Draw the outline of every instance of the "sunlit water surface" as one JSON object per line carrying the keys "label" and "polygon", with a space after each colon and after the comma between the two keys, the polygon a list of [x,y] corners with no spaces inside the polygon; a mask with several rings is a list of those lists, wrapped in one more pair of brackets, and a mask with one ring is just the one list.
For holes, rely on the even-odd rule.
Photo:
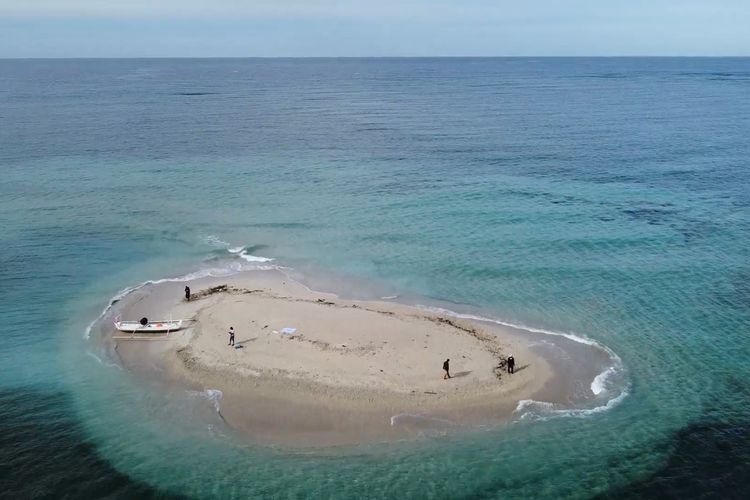
{"label": "sunlit water surface", "polygon": [[[15,496],[267,496],[489,498],[687,495],[740,496],[750,490],[750,306],[750,59],[357,59],[351,60],[178,60],[0,61],[0,318],[0,487]],[[624,373],[601,393],[603,402],[628,393],[600,411],[556,414],[543,409],[502,429],[358,449],[295,453],[248,445],[223,427],[210,394],[165,393],[139,383],[100,354],[85,332],[119,291],[148,280],[265,264],[251,255],[294,270],[314,283],[355,295],[419,297],[450,309],[597,341],[619,355]],[[227,252],[244,245],[245,254]]]}

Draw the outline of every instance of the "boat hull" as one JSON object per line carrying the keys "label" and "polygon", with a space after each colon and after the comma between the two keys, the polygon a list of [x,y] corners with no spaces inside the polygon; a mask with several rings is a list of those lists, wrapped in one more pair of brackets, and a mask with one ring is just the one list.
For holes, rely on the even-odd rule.
{"label": "boat hull", "polygon": [[118,321],[113,323],[117,330],[130,333],[162,333],[180,330],[182,327],[182,321],[154,321],[143,325],[138,322]]}

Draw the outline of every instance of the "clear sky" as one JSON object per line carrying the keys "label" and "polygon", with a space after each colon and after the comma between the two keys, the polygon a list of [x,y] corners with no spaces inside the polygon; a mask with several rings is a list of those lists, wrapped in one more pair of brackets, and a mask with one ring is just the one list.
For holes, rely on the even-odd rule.
{"label": "clear sky", "polygon": [[330,0],[0,0],[0,57],[139,57],[178,56],[182,57],[243,56],[385,56],[652,55],[750,55],[750,0]]}

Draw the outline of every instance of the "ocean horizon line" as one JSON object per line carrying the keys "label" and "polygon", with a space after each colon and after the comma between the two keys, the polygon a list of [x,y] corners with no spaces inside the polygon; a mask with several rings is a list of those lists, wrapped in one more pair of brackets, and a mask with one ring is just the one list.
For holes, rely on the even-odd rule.
{"label": "ocean horizon line", "polygon": [[742,55],[669,55],[663,54],[661,55],[395,55],[329,56],[222,56],[102,56],[51,56],[29,57],[0,57],[1,61],[32,60],[172,60],[178,59],[191,60],[237,60],[241,59],[268,60],[338,60],[342,59],[359,60],[394,59],[417,60],[440,59],[520,59],[612,59],[750,59],[750,54]]}

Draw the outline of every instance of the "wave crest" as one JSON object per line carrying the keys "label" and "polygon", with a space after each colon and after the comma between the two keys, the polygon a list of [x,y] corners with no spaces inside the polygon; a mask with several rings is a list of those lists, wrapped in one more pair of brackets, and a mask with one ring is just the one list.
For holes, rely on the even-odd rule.
{"label": "wave crest", "polygon": [[[418,305],[416,306],[425,310],[458,318],[488,322],[541,334],[563,337],[572,341],[600,349],[607,353],[612,364],[593,379],[590,386],[591,392],[596,396],[607,393],[609,389],[609,382],[613,375],[624,372],[624,368],[621,358],[613,351],[605,345],[581,335],[565,332],[558,332],[531,327],[521,324],[516,324],[492,318],[469,314],[465,314],[438,307]],[[542,413],[546,415],[545,419],[551,416],[587,416],[611,409],[622,401],[629,394],[627,385],[619,394],[611,398],[603,405],[587,409],[556,408],[553,403],[533,400],[524,400],[520,401],[514,413],[520,413],[519,419],[538,418],[533,416]]]}

